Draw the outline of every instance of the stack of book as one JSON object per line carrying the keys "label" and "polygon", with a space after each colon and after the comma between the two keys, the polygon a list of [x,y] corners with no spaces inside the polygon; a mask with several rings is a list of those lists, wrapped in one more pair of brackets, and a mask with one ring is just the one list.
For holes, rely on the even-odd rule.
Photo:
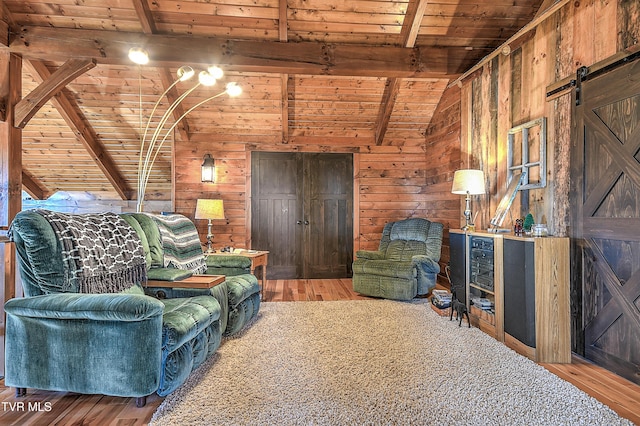
{"label": "stack of book", "polygon": [[436,290],[438,289],[432,291],[432,296],[431,301],[433,305],[440,309],[448,308],[451,306],[452,296],[448,291],[444,290]]}
{"label": "stack of book", "polygon": [[494,305],[492,301],[488,299],[479,297],[471,297],[471,301],[473,305],[480,309],[487,310],[491,310],[494,306]]}

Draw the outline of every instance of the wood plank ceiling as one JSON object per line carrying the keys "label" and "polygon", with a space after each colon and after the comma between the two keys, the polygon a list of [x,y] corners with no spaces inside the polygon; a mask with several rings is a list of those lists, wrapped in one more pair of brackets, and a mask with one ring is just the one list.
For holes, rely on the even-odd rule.
{"label": "wood plank ceiling", "polygon": [[[253,143],[262,139],[291,145],[322,140],[326,143],[347,143],[352,137],[368,141],[372,145],[399,145],[422,138],[439,100],[447,85],[531,21],[539,10],[548,7],[553,1],[527,0],[89,0],[0,0],[5,23],[10,29],[9,50],[23,56],[23,98],[27,96],[68,60],[75,58],[89,61],[90,68],[44,105],[23,129],[23,185],[33,198],[43,199],[58,191],[86,191],[129,200],[135,197],[141,122],[146,121],[158,97],[170,86],[178,66],[184,63],[202,68],[215,61],[227,72],[222,82],[237,81],[245,89],[239,98],[213,101],[193,112],[177,128],[176,141],[216,139],[229,135],[245,137]],[[147,199],[166,199],[171,187],[171,143],[165,144],[150,177]],[[134,66],[126,57],[129,47],[145,46],[153,60],[146,66]],[[161,101],[160,111],[191,86],[181,83]],[[183,111],[209,95],[199,88],[183,105]]]}

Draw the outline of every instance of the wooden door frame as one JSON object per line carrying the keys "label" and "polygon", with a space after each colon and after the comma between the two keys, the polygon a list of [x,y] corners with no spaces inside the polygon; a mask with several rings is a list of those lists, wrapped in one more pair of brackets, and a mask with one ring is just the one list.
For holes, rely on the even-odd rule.
{"label": "wooden door frame", "polygon": [[[347,150],[337,150],[330,153],[343,154],[352,154],[353,162],[353,209],[352,213],[353,217],[353,249],[354,253],[360,249],[360,230],[359,213],[360,209],[359,204],[359,195],[360,181],[359,174],[360,154]],[[245,247],[252,248],[252,216],[251,212],[252,202],[252,193],[251,189],[252,183],[252,176],[251,167],[253,150],[247,150],[245,157],[245,170],[247,170],[245,178],[245,222],[246,234]],[[281,152],[276,150],[267,150],[263,152]]]}

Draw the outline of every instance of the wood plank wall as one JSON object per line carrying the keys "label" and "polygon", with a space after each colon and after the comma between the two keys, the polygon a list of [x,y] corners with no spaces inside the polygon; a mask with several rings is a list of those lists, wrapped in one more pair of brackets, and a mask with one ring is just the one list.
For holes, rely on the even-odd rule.
{"label": "wood plank wall", "polygon": [[[447,85],[447,81],[418,82],[409,80],[405,82],[406,92],[401,91],[393,114],[401,118],[393,120],[383,145],[375,145],[371,129],[377,111],[370,112],[371,96],[379,103],[384,82],[366,82],[366,99],[361,101],[360,115],[354,115],[353,104],[347,117],[324,116],[322,105],[313,105],[308,101],[300,102],[300,92],[305,89],[301,78],[291,79],[298,104],[289,106],[288,140],[283,141],[281,126],[272,117],[278,113],[280,88],[274,88],[267,94],[250,94],[272,100],[253,113],[252,125],[227,127],[220,120],[215,132],[196,119],[192,128],[203,129],[194,133],[190,141],[179,141],[174,144],[174,197],[175,211],[193,218],[197,198],[223,198],[227,220],[213,222],[214,246],[251,247],[250,210],[250,160],[252,151],[325,152],[345,152],[354,154],[354,249],[376,250],[378,246],[383,226],[386,222],[412,217],[424,217],[445,223],[445,227],[459,227],[460,201],[458,196],[452,196],[450,188],[453,171],[459,164],[459,89],[449,91],[440,99],[439,94]],[[216,161],[217,182],[213,184],[200,183],[199,168],[205,153],[210,153]],[[333,87],[314,85],[313,90],[339,93],[343,102],[356,102],[348,96],[354,88],[344,88],[339,80],[332,79]],[[416,96],[430,96],[434,99],[432,111],[410,110],[411,99]],[[195,221],[202,238],[206,235],[206,221]],[[443,249],[442,265],[448,263],[448,241]],[[314,119],[301,126],[300,119],[303,112]],[[335,124],[343,127],[350,122],[348,129],[340,133]],[[271,117],[271,121],[260,122],[262,114]],[[253,75],[252,88],[258,87]],[[314,107],[318,113],[309,113]]]}
{"label": "wood plank wall", "polygon": [[[215,135],[216,142],[192,142],[188,144],[176,143],[176,170],[175,211],[193,218],[196,198],[222,198],[225,203],[226,222],[213,224],[216,246],[250,247],[250,157],[252,151],[335,152],[353,152],[355,165],[354,172],[356,200],[354,214],[358,219],[354,239],[354,249],[376,250],[378,246],[383,226],[388,221],[411,217],[429,217],[434,210],[425,199],[425,150],[424,139],[421,145],[397,146],[368,146],[333,147],[325,145],[284,145],[276,141],[268,143],[243,136],[239,137]],[[204,184],[199,181],[199,167],[205,152],[211,153],[216,160],[218,180],[216,184]],[[206,221],[195,221],[201,235],[206,235]]]}
{"label": "wood plank wall", "polygon": [[[462,159],[465,166],[482,168],[487,176],[489,195],[476,197],[474,210],[478,210],[481,227],[485,229],[506,189],[506,160],[507,133],[510,128],[541,117],[547,117],[547,188],[520,192],[511,210],[515,219],[531,212],[536,220],[547,223],[551,233],[562,236],[568,235],[569,189],[569,153],[571,142],[571,93],[549,101],[546,96],[547,88],[564,78],[574,76],[579,67],[592,65],[626,49],[638,49],[638,24],[640,6],[635,2],[623,2],[582,1],[569,3],[535,29],[535,33],[506,55],[500,55],[485,64],[480,72],[462,83]],[[504,226],[512,225],[507,218]]]}
{"label": "wood plank wall", "polygon": [[[572,139],[572,95],[570,91],[558,97],[546,99],[547,88],[566,78],[575,78],[577,69],[583,66],[590,66],[622,52],[634,52],[640,50],[640,4],[635,1],[590,1],[570,2],[535,29],[535,33],[506,55],[500,55],[484,65],[480,73],[463,82],[461,102],[461,122],[462,158],[473,166],[482,167],[488,175],[489,194],[478,198],[475,209],[479,210],[482,226],[486,227],[506,189],[506,159],[507,131],[512,127],[543,116],[547,118],[547,188],[521,191],[512,209],[514,219],[532,212],[536,220],[546,222],[552,234],[572,237],[569,221],[569,164]],[[582,349],[581,288],[577,281],[571,287],[572,331],[572,350],[580,353]]]}
{"label": "wood plank wall", "polygon": [[457,86],[453,86],[445,91],[431,121],[426,134],[426,162],[425,166],[426,176],[425,198],[428,205],[427,217],[444,224],[444,235],[440,262],[441,268],[441,283],[448,285],[448,281],[445,280],[444,267],[448,264],[450,257],[449,229],[459,229],[464,222],[463,217],[464,203],[462,197],[451,193],[451,188],[454,172],[461,167],[462,162],[461,153],[461,89]]}

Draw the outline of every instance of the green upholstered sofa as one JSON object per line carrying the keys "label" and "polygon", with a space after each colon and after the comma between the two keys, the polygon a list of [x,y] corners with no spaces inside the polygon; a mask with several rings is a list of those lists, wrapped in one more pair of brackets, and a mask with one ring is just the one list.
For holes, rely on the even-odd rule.
{"label": "green upholstered sofa", "polygon": [[[68,391],[89,394],[101,394],[137,398],[138,405],[144,405],[147,396],[155,392],[162,396],[169,394],[185,381],[189,374],[219,347],[223,333],[228,324],[229,306],[245,305],[247,313],[240,324],[235,324],[232,331],[237,331],[256,315],[259,308],[259,289],[255,278],[239,276],[236,284],[223,283],[210,292],[158,299],[146,295],[139,279],[127,289],[116,292],[93,294],[82,293],[75,279],[69,279],[68,257],[62,255],[68,248],[49,222],[35,210],[18,213],[10,228],[10,234],[15,244],[25,298],[10,299],[4,306],[7,314],[5,384],[16,387],[16,393],[22,396],[27,388]],[[122,228],[135,231],[128,234],[127,248],[136,251],[143,260],[146,276],[173,278],[184,276],[184,271],[152,271],[156,269],[172,269],[164,266],[147,264],[151,250],[148,239],[143,245],[147,233],[138,226],[129,225],[131,217],[110,214],[108,218]],[[124,251],[106,247],[105,251],[117,256]],[[242,300],[229,302],[229,294]]]}
{"label": "green upholstered sofa", "polygon": [[[162,230],[158,225],[167,216],[181,220],[182,226],[181,232],[187,235],[193,235],[197,237],[197,230],[191,221],[179,214],[165,215],[153,215],[142,213],[131,213],[122,215],[140,234],[150,268],[148,272],[148,279],[152,280],[167,281],[167,287],[146,288],[145,292],[149,295],[160,298],[171,298],[210,294],[216,297],[221,307],[221,327],[225,337],[232,336],[243,328],[258,315],[260,303],[260,290],[258,280],[250,271],[251,261],[246,257],[230,255],[226,256],[212,256],[204,258],[206,267],[204,273],[212,275],[225,275],[225,282],[209,290],[197,289],[187,289],[180,287],[180,280],[191,276],[192,272],[188,270],[177,269],[168,265],[164,253],[165,249],[163,243]],[[191,246],[191,255],[201,257],[205,256],[197,239],[195,244]]]}
{"label": "green upholstered sofa", "polygon": [[435,287],[437,276],[440,270],[438,262],[440,258],[443,232],[443,225],[423,218],[412,218],[399,221],[387,223],[384,227],[378,251],[360,250],[356,252],[356,259],[353,263],[353,290],[364,295],[399,300],[410,300],[418,295],[426,295]]}

